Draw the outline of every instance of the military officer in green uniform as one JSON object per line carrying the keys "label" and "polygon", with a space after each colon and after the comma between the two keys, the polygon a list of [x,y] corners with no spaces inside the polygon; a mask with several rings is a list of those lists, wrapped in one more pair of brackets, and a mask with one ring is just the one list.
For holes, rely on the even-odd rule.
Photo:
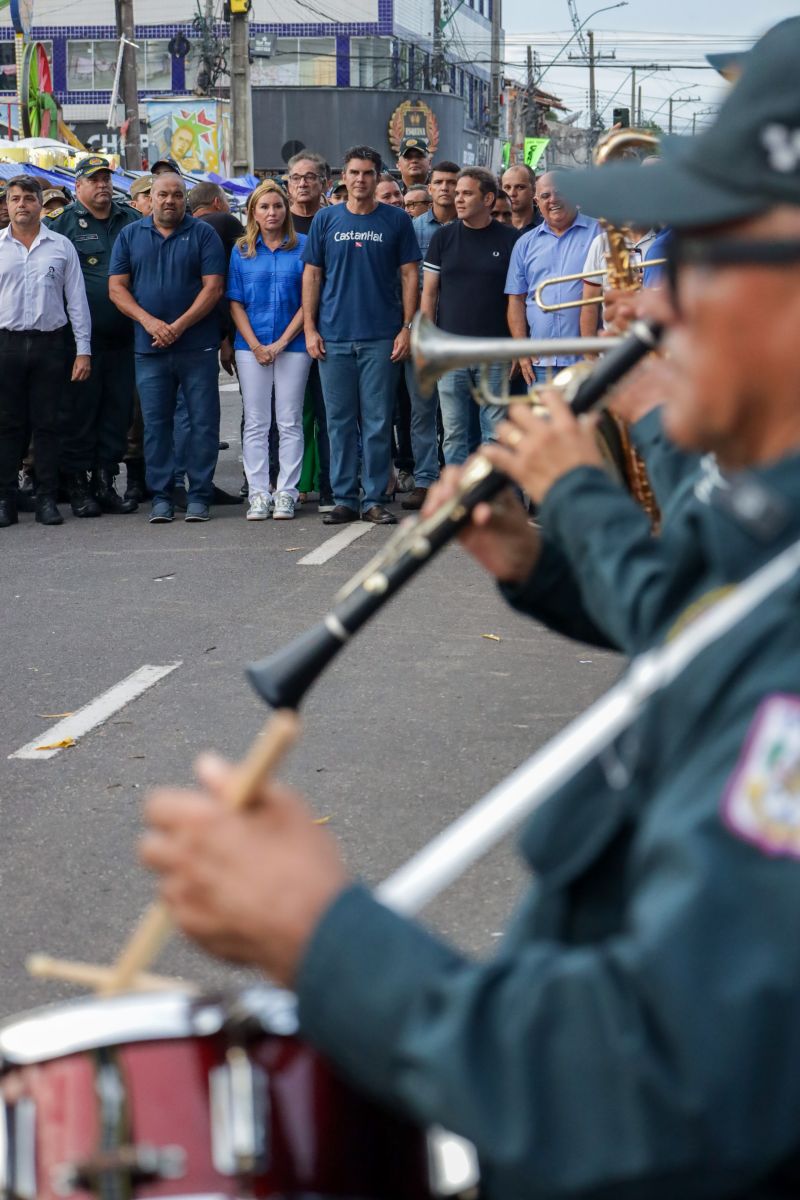
{"label": "military officer in green uniform", "polygon": [[132,419],[134,388],[133,323],[119,313],[108,297],[108,268],[112,247],[121,229],[140,218],[138,213],[126,204],[114,200],[109,159],[95,154],[80,161],[76,173],[76,202],[50,215],[50,227],[70,239],[79,255],[91,313],[93,372],[88,382],[65,385],[61,430],[61,463],[73,513],[80,518],[110,513],[129,513],[136,510],[137,502],[119,496],[114,484],[119,462],[125,454],[128,429]]}
{"label": "military officer in green uniform", "polygon": [[[301,1032],[358,1085],[424,1125],[439,1123],[475,1142],[489,1200],[648,1200],[723,1197],[774,1200],[796,1194],[800,1177],[800,694],[800,578],[795,576],[748,614],[726,638],[708,647],[644,707],[636,722],[544,805],[523,831],[520,848],[534,878],[494,958],[474,962],[432,933],[386,908],[350,877],[334,841],[291,790],[267,781],[259,808],[233,813],[222,801],[236,789],[236,769],[208,755],[197,766],[203,792],[163,791],[150,798],[143,858],[162,875],[162,894],[180,926],[214,953],[255,965],[297,993]],[[761,39],[713,129],[649,172],[611,165],[574,189],[589,209],[638,224],[664,220],[677,228],[668,347],[682,376],[663,406],[665,431],[686,452],[713,452],[724,476],[703,476],[690,518],[676,524],[670,539],[671,575],[661,556],[639,582],[641,597],[655,597],[647,640],[667,640],[740,580],[800,537],[800,362],[794,345],[800,316],[800,95],[796,86],[800,20],[792,17]],[[578,544],[577,525],[615,516],[590,429],[553,401],[549,424],[517,409],[488,453],[540,502],[544,529],[568,556]],[[498,518],[484,511],[467,537],[470,548],[509,587],[526,587],[542,558],[542,547],[508,513],[508,500]]]}

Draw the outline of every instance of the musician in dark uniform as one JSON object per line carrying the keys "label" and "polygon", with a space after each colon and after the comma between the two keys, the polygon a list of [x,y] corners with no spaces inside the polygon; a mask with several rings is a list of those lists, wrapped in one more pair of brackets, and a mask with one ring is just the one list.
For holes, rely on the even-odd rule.
{"label": "musician in dark uniform", "polygon": [[[800,578],[796,575],[750,613],[723,641],[708,647],[644,708],[635,725],[542,807],[523,832],[519,848],[535,877],[493,960],[476,964],[415,923],[391,912],[349,876],[332,838],[290,789],[267,782],[260,810],[232,816],[220,802],[233,788],[234,768],[211,756],[197,764],[203,793],[162,791],[150,799],[143,859],[162,875],[162,892],[180,926],[214,953],[256,965],[297,993],[302,1033],[361,1087],[425,1124],[440,1123],[476,1143],[487,1197],[643,1200],[735,1197],[770,1200],[795,1194],[800,1180],[800,937],[800,622]],[[645,172],[614,166],[580,188],[607,188],[610,217],[669,222],[678,230],[668,349],[682,366],[681,386],[665,401],[665,427],[677,444],[692,452],[714,451],[727,479],[707,484],[702,509],[671,534],[671,608],[652,622],[665,641],[734,584],[800,538],[800,362],[793,346],[800,316],[800,99],[795,83],[800,19],[790,19],[762,39],[713,129],[666,163]],[[543,528],[560,530],[570,504],[602,506],[608,497],[590,433],[555,404],[549,428],[517,410],[492,455],[542,505]],[[481,559],[503,578],[515,554],[523,588],[539,550],[516,523],[482,532]],[[657,576],[642,591],[660,596],[666,582]],[[615,192],[630,211],[612,212]]]}

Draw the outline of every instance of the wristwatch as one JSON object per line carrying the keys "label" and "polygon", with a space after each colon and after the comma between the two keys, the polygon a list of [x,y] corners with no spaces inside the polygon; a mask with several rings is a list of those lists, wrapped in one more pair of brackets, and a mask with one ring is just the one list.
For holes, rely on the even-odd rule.
{"label": "wristwatch", "polygon": [[407,322],[403,324],[403,328],[406,329],[411,330],[412,328],[412,322]]}

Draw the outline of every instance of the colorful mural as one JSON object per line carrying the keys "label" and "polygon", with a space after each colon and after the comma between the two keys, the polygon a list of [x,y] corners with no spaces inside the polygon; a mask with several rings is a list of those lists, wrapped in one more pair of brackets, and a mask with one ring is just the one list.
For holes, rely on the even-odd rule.
{"label": "colorful mural", "polygon": [[228,102],[215,99],[187,98],[153,99],[147,100],[147,114],[149,129],[149,160],[153,162],[162,157],[173,157],[186,173],[214,173],[227,176],[229,167],[230,115]]}

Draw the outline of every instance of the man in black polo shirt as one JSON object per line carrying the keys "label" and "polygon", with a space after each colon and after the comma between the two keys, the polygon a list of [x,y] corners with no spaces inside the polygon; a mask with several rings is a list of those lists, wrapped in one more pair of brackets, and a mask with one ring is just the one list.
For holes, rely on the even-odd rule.
{"label": "man in black polo shirt", "polygon": [[[485,168],[469,167],[460,172],[456,185],[455,200],[457,220],[434,231],[425,259],[421,311],[447,333],[489,337],[509,337],[506,320],[505,275],[518,233],[491,218],[499,186],[494,176]],[[444,432],[443,448],[446,465],[463,463],[478,442],[491,440],[496,422],[505,414],[497,405],[479,407],[479,433],[475,428],[476,406],[470,387],[478,383],[479,368],[471,367],[447,372],[438,385]],[[501,387],[504,365],[499,363],[488,368],[493,392]]]}

